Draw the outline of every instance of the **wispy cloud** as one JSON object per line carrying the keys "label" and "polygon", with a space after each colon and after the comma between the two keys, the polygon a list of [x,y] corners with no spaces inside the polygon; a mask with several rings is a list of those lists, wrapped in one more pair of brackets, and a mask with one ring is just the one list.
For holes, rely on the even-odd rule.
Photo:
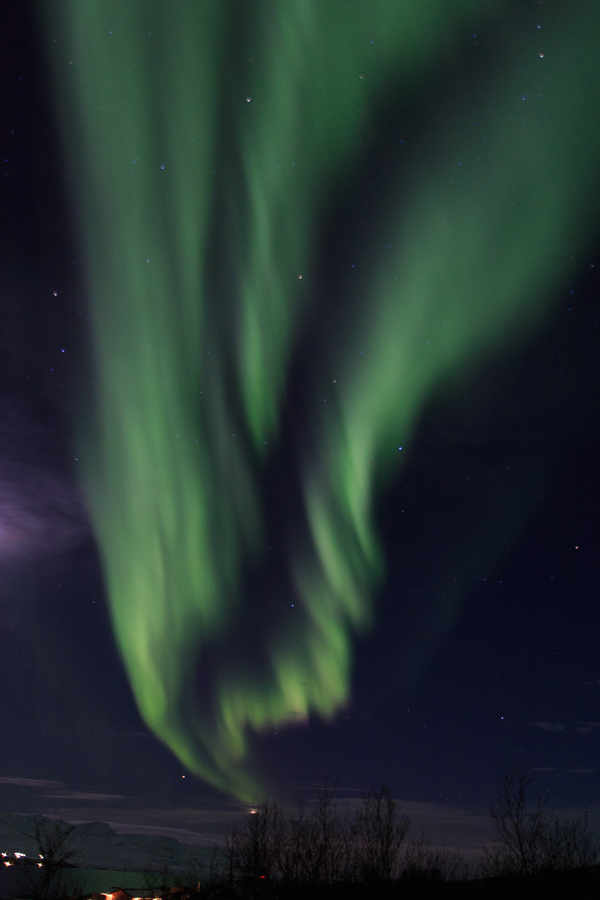
{"label": "wispy cloud", "polygon": [[532,727],[537,728],[546,732],[551,733],[562,732],[567,730],[574,731],[579,734],[588,734],[600,728],[600,722],[588,721],[582,721],[571,723],[562,723],[537,721],[531,723]]}
{"label": "wispy cloud", "polygon": [[40,791],[39,796],[48,798],[84,801],[114,801],[131,800],[131,797],[120,795],[96,792],[72,790],[67,783],[58,781],[20,777],[12,777],[0,776],[0,784],[33,789]]}
{"label": "wispy cloud", "polygon": [[575,723],[574,727],[576,732],[581,734],[585,734],[594,731],[600,727],[600,723],[596,722],[584,722]]}
{"label": "wispy cloud", "polygon": [[75,790],[65,790],[61,792],[53,792],[44,796],[54,799],[63,799],[89,801],[111,801],[130,800],[131,798],[126,796],[120,795],[98,793],[74,791]]}
{"label": "wispy cloud", "polygon": [[66,787],[65,783],[56,781],[36,779],[15,777],[6,777],[0,776],[0,784],[7,784],[24,787],[35,788],[42,788],[50,790],[55,789],[60,789]]}
{"label": "wispy cloud", "polygon": [[89,537],[90,527],[78,486],[74,482],[42,468],[24,463],[12,463],[2,459],[0,463],[0,522],[2,529],[2,539],[0,543],[0,563],[25,562],[34,559],[42,559],[62,552],[76,546]]}

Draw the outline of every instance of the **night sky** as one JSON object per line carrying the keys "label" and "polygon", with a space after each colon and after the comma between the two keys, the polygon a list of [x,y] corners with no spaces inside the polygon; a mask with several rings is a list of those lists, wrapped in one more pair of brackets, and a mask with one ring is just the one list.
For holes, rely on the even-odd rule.
{"label": "night sky", "polygon": [[[308,796],[328,779],[349,800],[386,781],[417,823],[448,844],[475,845],[486,837],[482,817],[500,773],[517,765],[531,768],[537,789],[559,809],[587,809],[599,825],[600,686],[598,593],[600,229],[585,205],[579,234],[560,248],[571,263],[529,289],[544,296],[534,328],[519,307],[508,325],[491,318],[493,336],[423,392],[391,464],[386,456],[374,484],[373,516],[383,558],[381,573],[362,583],[373,624],[349,633],[353,655],[347,701],[326,721],[311,709],[304,724],[267,726],[249,738],[247,765],[256,784],[284,803]],[[13,812],[36,812],[213,834],[244,806],[243,790],[223,791],[193,774],[149,729],[139,713],[113,629],[100,550],[79,458],[98,418],[91,295],[96,291],[84,208],[55,95],[51,40],[40,6],[23,0],[5,12],[0,51],[1,128],[0,659],[1,707],[0,808]],[[194,708],[183,715],[210,731],[218,677],[265,679],[265,636],[280,627],[277,603],[297,603],[289,570],[291,535],[304,547],[308,534],[300,484],[304,459],[321,454],[314,397],[334,401],[342,345],[371,304],[369,264],[379,245],[402,256],[389,222],[390,206],[410,202],[413,174],[434,167],[447,125],[460,129],[462,104],[484,111],[504,65],[509,70],[544,15],[541,31],[570,16],[594,18],[596,3],[491,4],[488,18],[465,13],[436,64],[399,73],[360,130],[360,146],[313,216],[302,281],[305,293],[282,387],[272,455],[251,464],[264,526],[263,548],[240,568],[237,600],[224,633],[211,637],[194,662]],[[248,20],[282,13],[279,4],[246,3],[237,23],[231,6],[221,53],[228,52],[217,113],[219,162],[211,189],[210,236],[202,250],[209,260],[205,304],[210,325],[234,334],[234,269],[244,272],[244,231],[250,221],[241,163],[228,144],[248,109],[242,64]],[[221,353],[222,381],[206,379],[204,389],[223,392],[203,406],[198,428],[215,429],[221,401],[239,418],[243,403],[235,392],[234,339],[208,337],[200,352]],[[599,176],[583,173],[580,193],[597,208]],[[589,99],[589,127],[580,144],[598,142],[597,102]],[[560,161],[574,184],[584,166],[568,157],[575,133]],[[547,140],[573,125],[558,121],[552,106],[545,132]],[[178,670],[178,649],[165,638],[164,668]],[[214,509],[225,498],[226,474],[216,474]],[[521,240],[531,269],[546,265]],[[382,395],[403,396],[395,384],[379,380]],[[506,167],[519,168],[519,143]],[[103,344],[121,352],[117,333]],[[221,444],[206,443],[215,459]],[[590,96],[598,71],[589,72]],[[491,199],[489,220],[499,218]]]}

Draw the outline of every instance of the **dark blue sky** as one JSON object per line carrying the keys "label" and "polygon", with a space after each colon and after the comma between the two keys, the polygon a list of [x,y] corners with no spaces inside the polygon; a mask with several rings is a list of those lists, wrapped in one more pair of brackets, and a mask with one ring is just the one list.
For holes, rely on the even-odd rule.
{"label": "dark blue sky", "polygon": [[[281,799],[294,798],[329,779],[349,798],[386,779],[397,796],[412,803],[416,816],[440,823],[442,810],[483,810],[501,771],[520,765],[532,768],[538,789],[561,807],[599,809],[600,689],[598,577],[599,561],[599,242],[570,283],[556,284],[554,309],[536,333],[508,353],[497,352],[435,398],[425,410],[405,462],[379,504],[378,515],[388,574],[378,597],[375,629],[356,643],[352,704],[333,721],[263,736],[255,741],[258,764]],[[197,781],[149,734],[137,714],[112,635],[94,542],[73,476],[72,424],[74,407],[85,400],[88,346],[84,271],[78,257],[76,209],[72,205],[33,6],[24,1],[12,8],[2,35],[1,110],[2,169],[0,266],[0,682],[1,686],[0,806],[11,811],[61,811],[68,816],[186,827],[201,831],[208,819],[214,832],[237,806]],[[340,211],[334,255],[344,254],[344,219]],[[271,476],[278,492],[286,477],[282,469]],[[347,225],[354,241],[357,224]]]}

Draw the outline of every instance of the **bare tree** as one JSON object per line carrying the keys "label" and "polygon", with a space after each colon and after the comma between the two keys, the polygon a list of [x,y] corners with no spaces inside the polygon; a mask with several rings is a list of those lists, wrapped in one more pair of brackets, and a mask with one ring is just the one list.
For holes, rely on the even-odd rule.
{"label": "bare tree", "polygon": [[337,813],[337,804],[335,798],[335,785],[331,789],[326,782],[324,789],[318,792],[318,802],[310,818],[310,826],[307,835],[312,848],[311,866],[309,873],[309,881],[330,883],[341,879],[345,873],[345,851],[344,826]]}
{"label": "bare tree", "polygon": [[551,846],[551,860],[562,870],[585,867],[596,864],[600,857],[600,844],[597,838],[591,834],[586,811],[583,816],[575,820],[554,823]]}
{"label": "bare tree", "polygon": [[385,785],[380,791],[370,790],[352,822],[338,814],[335,789],[327,785],[319,792],[315,808],[309,813],[300,805],[296,816],[288,816],[275,804],[265,802],[257,804],[241,829],[234,828],[227,838],[227,857],[229,861],[231,878],[268,882],[274,879],[287,883],[329,883],[345,880],[368,880],[374,882],[391,882],[399,870],[398,859],[401,845],[409,828],[409,820],[400,814],[400,807]]}
{"label": "bare tree", "polygon": [[280,839],[276,847],[277,856],[276,860],[277,868],[282,880],[287,883],[297,883],[309,881],[314,871],[313,857],[314,853],[314,830],[313,823],[310,817],[306,815],[304,807],[299,804],[296,816],[289,817],[285,828],[281,830]]}
{"label": "bare tree", "polygon": [[236,826],[227,834],[225,856],[232,891],[249,896],[268,896],[263,890],[278,884],[314,886],[349,881],[384,885],[399,881],[457,880],[467,875],[467,866],[459,853],[432,847],[425,837],[407,842],[410,822],[386,784],[380,790],[370,789],[352,818],[339,816],[335,790],[327,785],[318,794],[317,804],[310,813],[300,805],[296,815],[289,815],[275,803],[264,801],[255,805],[240,827]]}
{"label": "bare tree", "polygon": [[400,882],[410,885],[444,881],[456,881],[467,880],[471,873],[469,865],[459,851],[440,847],[433,847],[429,838],[423,832],[421,835],[408,841],[403,852],[401,863]]}
{"label": "bare tree", "polygon": [[490,874],[534,875],[544,871],[562,871],[596,863],[600,855],[600,844],[590,833],[586,814],[583,819],[569,820],[560,820],[548,806],[548,800],[537,795],[533,803],[529,803],[528,790],[534,778],[528,770],[517,767],[509,775],[503,775],[497,789],[496,802],[491,804],[490,812],[495,832],[494,844],[483,847],[484,868]]}
{"label": "bare tree", "polygon": [[232,829],[226,836],[226,849],[225,854],[228,864],[230,880],[240,879],[244,880],[269,882],[275,873],[277,854],[277,847],[284,824],[282,813],[277,804],[266,801],[257,804],[247,817],[241,829],[234,825]]}
{"label": "bare tree", "polygon": [[543,847],[552,824],[552,814],[547,809],[547,799],[543,799],[538,795],[533,806],[528,805],[527,790],[534,779],[526,769],[516,767],[511,773],[503,775],[497,788],[496,801],[490,804],[490,813],[495,833],[494,845],[484,847],[484,857],[494,875],[511,874],[528,875],[537,873],[540,869],[543,857]]}
{"label": "bare tree", "polygon": [[344,826],[337,814],[333,789],[327,785],[318,794],[318,804],[309,816],[301,808],[297,817],[288,817],[277,804],[266,801],[256,804],[241,828],[234,827],[226,838],[226,855],[229,865],[230,880],[240,880],[268,883],[275,878],[288,882],[329,882],[342,879],[345,871],[345,849]]}
{"label": "bare tree", "polygon": [[189,856],[181,883],[190,891],[199,891],[202,886],[207,887],[214,886],[224,881],[225,877],[225,857],[222,849],[215,844],[212,849],[207,861],[205,855],[199,851],[192,852]]}
{"label": "bare tree", "polygon": [[143,873],[142,885],[145,890],[157,896],[168,889],[171,885],[174,871],[170,861],[167,857],[160,858],[150,857]]}
{"label": "bare tree", "polygon": [[369,882],[389,883],[399,876],[401,848],[410,827],[410,820],[406,815],[402,815],[400,805],[385,784],[379,791],[372,789],[364,796],[361,806],[356,811],[354,821],[350,827],[352,867],[354,879]]}
{"label": "bare tree", "polygon": [[56,900],[61,897],[67,886],[65,882],[65,869],[69,867],[76,851],[70,844],[69,838],[75,827],[61,819],[53,821],[41,817],[35,818],[33,835],[37,845],[39,861],[35,867],[27,866],[27,875],[34,900]]}

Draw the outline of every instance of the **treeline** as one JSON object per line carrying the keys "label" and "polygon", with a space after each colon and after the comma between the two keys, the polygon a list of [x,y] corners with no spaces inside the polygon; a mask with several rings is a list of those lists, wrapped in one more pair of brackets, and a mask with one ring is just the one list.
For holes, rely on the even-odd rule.
{"label": "treeline", "polygon": [[527,796],[533,779],[527,771],[518,768],[502,778],[489,809],[494,840],[483,846],[479,858],[467,860],[457,851],[434,847],[425,835],[410,835],[410,820],[387,786],[367,792],[353,814],[340,814],[334,790],[325,786],[310,813],[302,807],[292,814],[270,800],[256,804],[241,824],[227,832],[224,851],[215,852],[212,864],[188,879],[190,887],[207,894],[226,887],[233,897],[282,895],[297,895],[296,887],[315,888],[326,885],[360,885],[383,888],[397,885],[399,889],[425,887],[436,883],[480,880],[501,877],[525,878],[564,872],[595,865],[600,861],[600,844],[589,828],[587,815],[567,820],[556,815],[545,798]]}
{"label": "treeline", "polygon": [[468,865],[457,852],[434,849],[424,835],[417,837],[409,836],[410,820],[385,785],[378,791],[372,790],[367,793],[352,816],[339,814],[334,790],[325,787],[318,795],[316,806],[308,814],[301,808],[294,814],[289,814],[276,804],[268,801],[258,804],[248,815],[241,827],[235,827],[227,834],[224,861],[226,880],[243,883],[314,884],[349,883],[388,884],[396,881],[435,880],[458,880],[468,876]]}
{"label": "treeline", "polygon": [[[176,874],[167,860],[152,860],[145,878],[143,896],[187,900],[260,898],[264,900],[338,898],[353,900],[369,897],[513,897],[537,898],[531,879],[537,879],[541,897],[567,896],[571,886],[565,885],[563,874],[580,870],[579,876],[600,862],[600,843],[590,830],[586,814],[572,820],[557,816],[544,798],[528,796],[533,777],[525,770],[518,768],[501,779],[489,808],[494,840],[483,846],[478,858],[466,860],[458,851],[434,847],[425,835],[410,835],[410,820],[388,787],[368,791],[352,813],[342,813],[333,788],[324,787],[310,811],[300,807],[293,813],[268,800],[257,804],[225,837],[224,846],[216,847],[208,864],[204,855],[192,855],[186,875]],[[35,835],[41,861],[30,868],[28,897],[34,900],[51,900],[83,898],[72,877],[78,870],[68,868],[74,853],[68,842],[73,827],[62,821],[50,823],[40,819]],[[570,896],[600,896],[600,872],[597,887]],[[486,880],[501,879],[502,885],[490,885]]]}

